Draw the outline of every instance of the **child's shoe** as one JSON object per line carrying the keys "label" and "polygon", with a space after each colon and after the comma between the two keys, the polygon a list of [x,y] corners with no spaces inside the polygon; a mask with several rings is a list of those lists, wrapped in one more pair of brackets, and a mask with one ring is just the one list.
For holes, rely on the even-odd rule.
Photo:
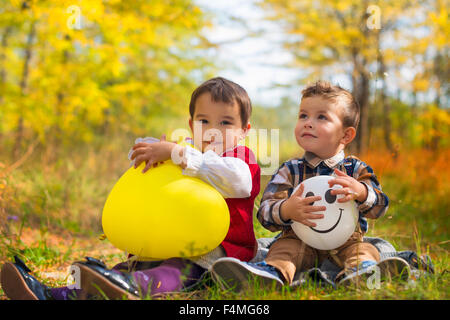
{"label": "child's shoe", "polygon": [[139,298],[139,289],[130,273],[107,269],[106,265],[101,261],[90,257],[86,257],[86,261],[78,261],[72,264],[80,269],[81,286],[88,295],[96,296],[103,295],[110,299],[120,299],[127,298],[131,300],[135,300]]}
{"label": "child's shoe", "polygon": [[428,272],[434,275],[435,271],[434,265],[431,259],[431,257],[425,254],[418,256],[416,252],[410,251],[402,251],[398,253],[398,257],[402,258],[410,264],[410,266],[421,271],[422,272]]}
{"label": "child's shoe", "polygon": [[358,284],[362,283],[367,283],[367,279],[372,276],[376,267],[377,263],[374,261],[363,261],[359,266],[358,270],[355,268],[346,271],[342,271],[336,278],[336,282],[338,286],[346,287],[352,284],[360,285]]}
{"label": "child's shoe", "polygon": [[40,282],[30,274],[31,271],[19,257],[15,256],[15,263],[7,262],[2,266],[1,273],[1,285],[7,297],[13,300],[52,300],[53,298],[49,288]]}
{"label": "child's shoe", "polygon": [[411,269],[407,261],[401,258],[397,257],[393,257],[385,259],[378,262],[377,266],[381,269],[381,280],[396,280],[407,281],[411,274]]}
{"label": "child's shoe", "polygon": [[373,261],[365,261],[361,263],[359,270],[354,269],[352,273],[343,275],[343,276],[337,279],[338,286],[348,286],[351,284],[366,284],[369,277],[373,276],[375,272],[380,272],[380,281],[402,280],[406,281],[409,279],[411,272],[409,265],[404,259],[396,257],[391,257],[382,260],[377,263]]}
{"label": "child's shoe", "polygon": [[224,289],[229,289],[231,288],[238,292],[245,288],[249,288],[249,282],[255,277],[263,282],[263,287],[271,288],[274,284],[276,289],[280,289],[284,284],[277,271],[274,267],[268,265],[264,262],[252,263],[241,261],[235,258],[226,257],[218,260],[212,266],[211,272],[213,280],[219,284]]}
{"label": "child's shoe", "polygon": [[313,283],[318,285],[322,287],[329,287],[336,288],[335,284],[327,273],[316,267],[307,271],[299,272],[295,274],[292,284],[290,286],[291,288],[295,288],[299,287]]}

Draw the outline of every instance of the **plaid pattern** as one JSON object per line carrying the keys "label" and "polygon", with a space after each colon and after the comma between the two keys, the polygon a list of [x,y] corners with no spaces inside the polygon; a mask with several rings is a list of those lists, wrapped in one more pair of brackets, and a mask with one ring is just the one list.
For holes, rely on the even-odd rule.
{"label": "plaid pattern", "polygon": [[291,221],[285,221],[280,218],[280,208],[283,202],[287,200],[297,185],[298,185],[304,180],[317,175],[332,175],[335,167],[363,183],[367,188],[368,192],[368,196],[366,201],[362,203],[357,202],[359,213],[359,222],[362,232],[367,232],[368,226],[366,218],[376,219],[382,216],[387,211],[389,201],[387,196],[382,192],[380,184],[371,167],[366,164],[354,156],[345,157],[344,151],[342,151],[329,159],[323,160],[311,153],[306,152],[303,158],[294,158],[284,162],[272,177],[263,194],[260,207],[257,213],[257,217],[260,223],[267,229],[273,232],[277,231],[290,229]]}

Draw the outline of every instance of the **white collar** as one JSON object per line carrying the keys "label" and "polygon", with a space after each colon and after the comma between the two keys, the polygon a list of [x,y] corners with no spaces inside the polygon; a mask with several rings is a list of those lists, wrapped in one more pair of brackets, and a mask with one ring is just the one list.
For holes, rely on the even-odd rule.
{"label": "white collar", "polygon": [[318,157],[318,156],[311,152],[305,152],[304,157],[304,158],[308,163],[310,165],[314,168],[316,168],[321,162],[325,162],[323,163],[330,168],[334,168],[335,167],[345,158],[345,154],[343,150],[342,150],[333,156],[327,159],[322,159]]}

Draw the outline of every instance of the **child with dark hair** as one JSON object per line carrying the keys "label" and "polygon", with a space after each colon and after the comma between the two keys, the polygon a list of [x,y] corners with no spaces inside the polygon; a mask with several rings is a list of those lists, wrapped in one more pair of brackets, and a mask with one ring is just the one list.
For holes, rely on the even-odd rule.
{"label": "child with dark hair", "polygon": [[64,288],[48,288],[33,277],[25,264],[16,257],[16,262],[3,264],[1,275],[2,288],[10,299],[54,299],[85,298],[89,295],[99,295],[99,288],[108,298],[117,299],[127,296],[132,299],[179,291],[196,283],[211,266],[213,262],[222,257],[232,257],[245,261],[251,260],[256,253],[257,245],[253,229],[252,213],[255,199],[260,190],[260,169],[251,150],[238,144],[246,135],[250,128],[251,102],[245,90],[235,83],[220,77],[207,80],[193,92],[189,107],[190,116],[189,123],[193,136],[193,145],[182,146],[172,142],[166,141],[164,136],[161,140],[152,138],[135,144],[132,149],[130,158],[134,161],[135,168],[145,161],[144,173],[158,163],[170,159],[182,168],[184,175],[196,177],[211,185],[219,191],[225,199],[230,213],[230,225],[228,233],[222,243],[212,251],[202,256],[188,259],[176,257],[159,262],[158,265],[140,261],[134,263],[124,262],[109,270],[101,261],[91,258],[73,264],[79,269],[81,278],[81,289]]}

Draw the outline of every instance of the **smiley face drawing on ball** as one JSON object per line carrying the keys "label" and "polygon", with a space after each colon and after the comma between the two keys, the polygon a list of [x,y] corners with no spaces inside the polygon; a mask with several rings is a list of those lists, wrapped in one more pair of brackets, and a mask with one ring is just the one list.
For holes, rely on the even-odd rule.
{"label": "smiley face drawing on ball", "polygon": [[[311,227],[310,228],[314,231],[320,233],[326,233],[330,232],[336,228],[340,221],[344,210],[343,208],[339,208],[340,214],[339,212],[339,217],[335,224],[330,228],[325,230],[319,230],[315,228]],[[336,201],[337,197],[337,196],[330,193],[332,189],[328,189],[325,193],[324,198],[325,196],[325,199],[328,204],[332,204]],[[310,191],[306,193],[305,197],[315,196],[316,195],[312,192]],[[314,202],[308,204],[314,205]]]}
{"label": "smiley face drawing on ball", "polygon": [[[317,249],[324,250],[332,250],[344,244],[350,237],[355,230],[358,217],[358,210],[355,201],[340,202],[336,201],[343,197],[343,195],[334,195],[331,191],[343,187],[339,185],[334,185],[330,188],[328,181],[336,178],[332,176],[316,176],[303,181],[303,197],[320,196],[321,199],[309,204],[310,205],[325,207],[325,211],[317,212],[317,214],[323,214],[323,218],[314,220],[316,226],[308,226],[302,223],[294,221],[291,226],[297,236],[307,244]],[[293,195],[300,186],[293,190]]]}

